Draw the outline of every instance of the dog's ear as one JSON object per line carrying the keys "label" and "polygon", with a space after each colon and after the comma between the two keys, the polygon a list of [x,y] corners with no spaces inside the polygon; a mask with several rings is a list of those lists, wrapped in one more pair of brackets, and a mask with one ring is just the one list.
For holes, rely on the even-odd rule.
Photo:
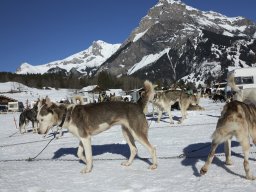
{"label": "dog's ear", "polygon": [[45,99],[45,105],[46,103],[47,107],[50,107],[52,104],[52,102],[51,102],[49,97],[47,95]]}

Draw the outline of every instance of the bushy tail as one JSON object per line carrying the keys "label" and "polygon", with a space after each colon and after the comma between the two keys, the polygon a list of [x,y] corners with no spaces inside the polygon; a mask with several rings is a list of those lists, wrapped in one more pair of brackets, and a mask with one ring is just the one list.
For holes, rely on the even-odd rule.
{"label": "bushy tail", "polygon": [[227,80],[228,84],[231,88],[233,91],[238,92],[240,90],[235,83],[235,80],[234,75],[232,72],[230,75],[229,73]]}
{"label": "bushy tail", "polygon": [[22,130],[24,127],[26,123],[26,119],[24,113],[22,112],[19,117],[19,130],[21,134]]}
{"label": "bushy tail", "polygon": [[138,105],[140,105],[144,112],[146,106],[148,102],[153,100],[154,96],[154,88],[151,82],[147,80],[144,83],[144,87],[142,92],[141,93],[140,98],[137,102]]}

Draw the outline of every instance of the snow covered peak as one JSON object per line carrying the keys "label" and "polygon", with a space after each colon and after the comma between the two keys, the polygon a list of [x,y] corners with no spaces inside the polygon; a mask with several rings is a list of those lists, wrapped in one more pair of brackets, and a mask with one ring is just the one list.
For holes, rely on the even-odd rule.
{"label": "snow covered peak", "polygon": [[18,74],[37,73],[44,74],[42,73],[47,73],[50,69],[59,68],[67,71],[68,72],[75,69],[79,72],[82,73],[86,73],[86,69],[89,68],[93,68],[98,67],[107,59],[113,54],[117,51],[116,50],[120,47],[120,44],[110,44],[105,42],[101,40],[97,40],[99,41],[94,41],[91,46],[87,49],[78,53],[72,55],[62,60],[59,60],[51,62],[46,64],[34,66],[27,63],[23,63],[17,70],[16,73]]}
{"label": "snow covered peak", "polygon": [[177,3],[181,3],[181,1],[179,0],[159,0],[159,3],[171,3],[169,4]]}
{"label": "snow covered peak", "polygon": [[38,69],[34,68],[35,67],[26,62],[24,62],[24,64],[23,62],[19,68],[17,68],[16,73],[21,74],[34,73],[38,73]]}
{"label": "snow covered peak", "polygon": [[168,31],[180,31],[184,33],[184,35],[193,31],[198,31],[202,29],[208,30],[220,34],[228,34],[228,36],[242,36],[252,38],[254,34],[255,23],[245,18],[241,17],[228,17],[220,13],[212,11],[202,11],[187,5],[179,0],[160,0],[155,6],[151,8],[146,16],[142,18],[140,24],[132,33],[130,37],[131,41],[135,42],[151,31],[155,26],[164,28]]}

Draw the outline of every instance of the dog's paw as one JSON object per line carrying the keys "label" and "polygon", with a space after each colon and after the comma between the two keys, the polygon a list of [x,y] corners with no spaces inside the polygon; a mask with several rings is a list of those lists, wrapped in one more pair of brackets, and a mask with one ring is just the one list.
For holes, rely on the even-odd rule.
{"label": "dog's paw", "polygon": [[225,164],[228,165],[233,165],[233,162],[229,159],[225,161]]}
{"label": "dog's paw", "polygon": [[149,166],[148,169],[153,170],[157,169],[157,164],[153,164]]}
{"label": "dog's paw", "polygon": [[204,167],[202,167],[200,171],[201,176],[202,175],[205,175],[206,174],[208,170]]}
{"label": "dog's paw", "polygon": [[79,172],[83,174],[91,172],[92,169],[90,169],[86,167]]}
{"label": "dog's paw", "polygon": [[251,180],[255,180],[256,178],[256,177],[251,174],[249,175],[248,176],[247,174],[246,179]]}
{"label": "dog's paw", "polygon": [[124,161],[126,162],[122,162],[121,165],[124,166],[130,166],[132,164],[128,161]]}

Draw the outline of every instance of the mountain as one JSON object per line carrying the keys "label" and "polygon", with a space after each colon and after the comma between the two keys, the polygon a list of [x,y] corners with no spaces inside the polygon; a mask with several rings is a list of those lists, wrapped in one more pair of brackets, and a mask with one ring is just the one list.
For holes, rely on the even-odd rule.
{"label": "mountain", "polygon": [[47,73],[57,73],[65,75],[69,75],[71,74],[79,76],[82,75],[86,75],[90,76],[98,67],[120,47],[120,44],[109,44],[103,41],[98,40],[100,41],[94,41],[90,47],[89,48],[85,50],[70,56],[62,60],[54,61],[47,64],[40,65],[34,66],[27,63],[24,63],[17,69],[16,74],[38,73],[42,74]]}
{"label": "mountain", "polygon": [[131,34],[115,53],[100,66],[96,73],[106,70],[117,76],[130,75],[145,79],[149,79],[154,81],[161,80],[172,82],[176,81],[182,78],[194,82],[221,81],[225,79],[227,71],[232,67],[244,67],[256,65],[256,24],[248,19],[241,17],[236,17],[230,18],[219,13],[210,11],[206,12],[191,7],[178,0],[160,0],[157,4],[149,10],[148,14],[141,20],[139,26],[133,30]]}
{"label": "mountain", "polygon": [[256,66],[256,24],[248,19],[241,17],[230,17],[211,11],[202,11],[189,6],[178,0],[160,0],[157,4],[149,10],[146,16],[142,18],[138,27],[134,29],[123,43],[113,45],[100,41],[93,42],[93,45],[86,50],[59,61],[55,61],[44,65],[33,66],[24,62],[16,72],[20,74],[33,73],[57,73],[65,75],[75,74],[79,76],[84,75],[93,76],[98,74],[102,71],[107,71],[118,77],[127,75],[155,81],[165,81],[169,83],[175,82],[181,79],[192,82],[208,84],[213,81],[222,81],[226,79],[227,71],[233,68]]}

